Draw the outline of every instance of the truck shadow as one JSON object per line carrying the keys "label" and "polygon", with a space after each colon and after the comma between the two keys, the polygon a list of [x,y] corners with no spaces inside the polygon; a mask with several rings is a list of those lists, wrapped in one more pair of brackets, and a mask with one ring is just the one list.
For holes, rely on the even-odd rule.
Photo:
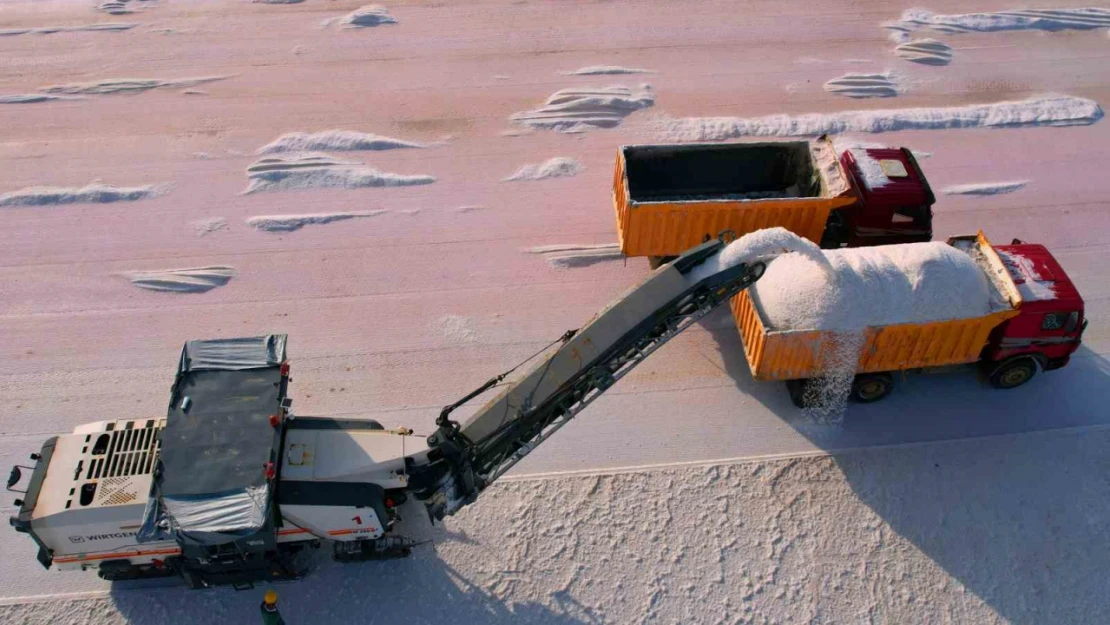
{"label": "truck shadow", "polygon": [[[273,584],[258,584],[251,590],[238,592],[232,589],[187,590],[178,579],[160,581],[157,591],[144,584],[114,583],[110,592],[110,600],[123,619],[136,625],[174,623],[178,625],[224,623],[248,624],[260,622],[259,608],[264,591],[272,586],[279,594],[279,608],[286,623],[319,625],[363,623],[421,623],[574,625],[603,622],[604,618],[567,597],[554,597],[559,609],[528,602],[507,604],[494,593],[480,587],[444,562],[430,545],[418,547],[410,558],[340,565],[332,560],[325,544],[308,558],[309,571],[304,579]],[[440,525],[424,531],[424,538],[437,542],[459,540]]]}
{"label": "truck shadow", "polygon": [[[1005,392],[988,388],[972,370],[901,378],[893,395],[873,405],[850,405],[842,427],[814,426],[791,404],[783,384],[757,381],[751,377],[736,330],[723,323],[708,323],[705,327],[716,338],[727,372],[741,390],[753,396],[814,445],[829,452],[857,497],[890,527],[948,573],[952,579],[942,592],[970,591],[1010,623],[1091,622],[1092,597],[1107,596],[1105,526],[1090,503],[1092,497],[1106,498],[1108,464],[1083,436],[1036,437],[1006,436],[976,443],[970,441],[881,449],[861,454],[850,450],[885,445],[948,440],[1110,424],[1110,362],[1083,347],[1066,369],[1040,374],[1024,387]],[[886,583],[921,586],[922,580],[905,579]]]}

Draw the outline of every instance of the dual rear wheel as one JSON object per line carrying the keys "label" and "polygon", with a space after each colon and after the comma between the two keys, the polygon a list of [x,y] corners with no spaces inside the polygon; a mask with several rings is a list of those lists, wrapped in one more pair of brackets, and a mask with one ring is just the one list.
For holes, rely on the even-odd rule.
{"label": "dual rear wheel", "polygon": [[[1032,356],[1019,356],[999,363],[990,363],[990,367],[986,369],[987,380],[992,387],[1004,390],[1016,388],[1029,382],[1036,374],[1039,368],[1037,361]],[[886,397],[892,392],[894,384],[893,376],[889,373],[869,373],[857,375],[854,380],[849,395],[849,400],[855,403],[873,403]],[[812,407],[812,398],[819,395],[811,390],[814,380],[788,380],[787,385],[793,403],[800,408]]]}
{"label": "dual rear wheel", "polygon": [[[887,373],[871,373],[856,375],[849,393],[849,401],[856,403],[872,403],[883,399],[892,392],[894,385],[893,375]],[[792,402],[799,408],[806,408],[815,407],[815,401],[822,395],[812,386],[818,382],[810,379],[788,380],[787,385]]]}

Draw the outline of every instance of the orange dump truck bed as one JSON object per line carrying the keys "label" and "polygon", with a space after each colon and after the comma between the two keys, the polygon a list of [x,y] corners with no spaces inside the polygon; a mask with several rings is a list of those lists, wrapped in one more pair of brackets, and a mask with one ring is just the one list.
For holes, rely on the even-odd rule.
{"label": "orange dump truck bed", "polygon": [[[923,323],[911,323],[865,328],[856,373],[888,372],[969,363],[978,360],[992,330],[1008,319],[1017,315],[1021,301],[1016,296],[1016,288],[995,282],[1002,294],[1009,299],[1009,307],[980,317]],[[744,290],[729,303],[743,341],[745,354],[754,378],[760,380],[786,380],[818,377],[827,353],[835,348],[835,333],[822,330],[774,330],[769,327],[748,292]],[[998,259],[982,233],[971,241],[989,258]],[[991,277],[992,281],[1009,279],[1004,271]]]}
{"label": "orange dump truck bed", "polygon": [[732,230],[738,236],[764,228],[780,226],[819,244],[831,210],[853,204],[858,200],[828,138],[811,142],[795,142],[622,146],[618,153],[614,178],[614,200],[621,251],[628,256],[673,256],[718,235],[722,230]]}

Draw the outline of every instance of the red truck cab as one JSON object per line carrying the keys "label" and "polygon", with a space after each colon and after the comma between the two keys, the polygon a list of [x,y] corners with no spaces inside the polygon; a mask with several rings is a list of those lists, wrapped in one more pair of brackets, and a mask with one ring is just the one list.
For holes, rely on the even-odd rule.
{"label": "red truck cab", "polygon": [[[983,354],[983,363],[995,363],[990,380],[998,387],[1007,388],[1021,384],[1036,371],[1028,366],[1034,363],[1043,370],[1052,370],[1065,366],[1074,352],[1078,349],[1087,324],[1082,297],[1062,267],[1043,245],[1024,243],[1016,239],[1011,245],[1001,245],[994,248],[1021,295],[1020,313],[995,329]],[[1009,372],[1009,380],[1003,378],[1002,368]]]}
{"label": "red truck cab", "polygon": [[[858,201],[853,205],[833,212],[821,247],[853,247],[930,241],[932,237],[932,206],[935,202],[935,197],[912,152],[906,148],[854,148],[844,150],[840,157],[841,164],[858,196]],[[862,158],[869,159],[871,167],[881,167],[887,183],[873,188],[869,185],[858,160]]]}

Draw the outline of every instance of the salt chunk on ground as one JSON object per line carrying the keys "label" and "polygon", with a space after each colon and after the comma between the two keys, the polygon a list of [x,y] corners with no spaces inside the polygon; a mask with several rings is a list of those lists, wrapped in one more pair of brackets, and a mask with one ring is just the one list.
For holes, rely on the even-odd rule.
{"label": "salt chunk on ground", "polygon": [[982,316],[991,312],[991,293],[987,278],[968,255],[940,242],[823,251],[832,272],[824,271],[810,258],[794,253],[780,256],[769,263],[765,274],[749,291],[767,323],[775,330],[797,330],[816,329],[842,331],[856,330],[871,326],[926,322]]}
{"label": "salt chunk on ground", "polygon": [[728,244],[720,253],[695,268],[690,275],[691,280],[700,281],[727,269],[743,263],[750,263],[790,252],[812,264],[819,273],[828,270],[828,263],[817,245],[781,227],[776,227],[756,231],[745,235]]}
{"label": "salt chunk on ground", "polygon": [[984,196],[1006,194],[1022,189],[1028,184],[1029,180],[977,183],[947,186],[940,191],[947,195],[965,195]]}
{"label": "salt chunk on ground", "polygon": [[585,170],[585,166],[573,158],[565,157],[555,157],[541,163],[535,164],[527,164],[521,167],[515,172],[501,181],[531,181],[562,177],[572,177]]}
{"label": "salt chunk on ground", "polygon": [[384,24],[396,24],[397,20],[389,14],[387,9],[379,5],[369,5],[360,8],[342,18],[341,23],[347,27],[358,28],[372,27]]}

